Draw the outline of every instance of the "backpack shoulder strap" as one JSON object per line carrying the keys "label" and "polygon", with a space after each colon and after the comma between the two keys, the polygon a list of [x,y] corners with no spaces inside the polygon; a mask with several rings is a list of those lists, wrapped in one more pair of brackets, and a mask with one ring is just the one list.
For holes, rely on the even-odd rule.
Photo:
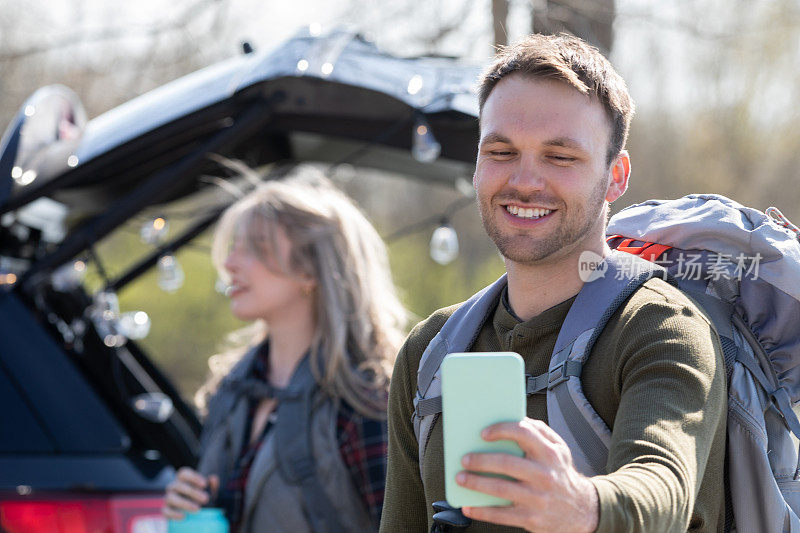
{"label": "backpack shoulder strap", "polygon": [[419,362],[417,377],[417,391],[414,401],[415,410],[412,416],[415,434],[417,438],[420,473],[430,431],[437,414],[442,411],[441,395],[440,366],[445,356],[449,353],[463,352],[468,350],[474,342],[488,316],[493,309],[507,283],[505,274],[495,282],[474,295],[457,309],[448,319],[442,328],[427,346]]}
{"label": "backpack shoulder strap", "polygon": [[275,429],[277,462],[281,473],[286,481],[301,487],[306,509],[313,531],[319,533],[344,531],[335,508],[317,480],[317,474],[311,440],[311,413],[313,406],[313,399],[318,386],[311,370],[310,356],[306,355],[299,364],[292,377],[288,387],[275,391],[280,404],[280,413]]}
{"label": "backpack shoulder strap", "polygon": [[[604,260],[605,265],[596,272],[605,272],[585,284],[572,306],[558,336],[548,374],[528,378],[528,395],[547,388],[549,424],[563,437],[570,447],[578,470],[589,475],[604,472],[610,440],[610,431],[583,394],[579,378],[583,363],[588,357],[597,338],[614,312],[643,283],[659,274],[667,279],[664,269],[647,261],[626,253],[614,252]],[[507,283],[505,276],[471,298],[452,315],[426,349],[420,361],[418,376],[418,390],[415,399],[414,427],[419,449],[420,472],[430,430],[436,415],[441,412],[441,384],[439,378],[439,367],[446,354],[468,350]]]}
{"label": "backpack shoulder strap", "polygon": [[611,317],[625,300],[647,280],[660,275],[666,279],[666,270],[647,261],[626,253],[614,252],[603,260],[607,267],[596,270],[599,275],[584,285],[570,309],[560,331],[551,360],[547,382],[548,423],[569,445],[576,469],[586,475],[597,475],[605,472],[611,435],[611,431],[587,400],[581,386],[580,375],[584,363],[590,355],[592,347]]}

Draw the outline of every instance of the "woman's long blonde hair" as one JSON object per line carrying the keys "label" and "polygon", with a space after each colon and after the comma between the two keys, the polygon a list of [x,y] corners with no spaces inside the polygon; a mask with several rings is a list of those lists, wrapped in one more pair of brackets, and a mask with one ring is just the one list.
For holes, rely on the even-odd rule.
{"label": "woman's long blonde hair", "polygon": [[[317,330],[311,345],[312,368],[321,387],[329,394],[343,399],[362,414],[375,418],[385,417],[387,387],[396,354],[402,340],[407,313],[397,297],[391,277],[386,248],[378,233],[349,198],[313,168],[306,167],[290,178],[265,182],[225,211],[215,233],[212,249],[212,259],[221,277],[227,281],[229,275],[223,266],[233,238],[238,237],[268,265],[274,265],[277,232],[283,231],[292,245],[287,265],[279,265],[283,272],[307,276],[316,281],[316,314]],[[258,324],[249,344],[263,340],[268,333],[268,324]],[[231,365],[211,364],[213,374],[227,373]]]}

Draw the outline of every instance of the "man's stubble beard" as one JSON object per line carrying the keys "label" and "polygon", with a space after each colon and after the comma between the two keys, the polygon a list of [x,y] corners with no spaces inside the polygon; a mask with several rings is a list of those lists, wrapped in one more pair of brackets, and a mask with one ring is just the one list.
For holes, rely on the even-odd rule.
{"label": "man's stubble beard", "polygon": [[511,234],[507,235],[502,233],[496,222],[490,198],[487,206],[482,201],[478,201],[481,218],[486,232],[493,241],[501,254],[506,260],[523,265],[533,265],[539,263],[563,250],[567,250],[580,241],[599,223],[605,225],[607,216],[603,215],[607,185],[604,179],[600,179],[597,183],[586,205],[566,217],[562,208],[557,211],[562,220],[556,231],[540,239],[532,240],[524,236]]}

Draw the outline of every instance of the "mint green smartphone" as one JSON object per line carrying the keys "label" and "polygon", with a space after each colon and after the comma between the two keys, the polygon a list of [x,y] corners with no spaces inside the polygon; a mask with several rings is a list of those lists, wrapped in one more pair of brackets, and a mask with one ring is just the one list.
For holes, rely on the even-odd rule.
{"label": "mint green smartphone", "polygon": [[526,414],[524,365],[521,356],[512,352],[448,353],[442,364],[443,436],[444,440],[445,492],[446,500],[452,507],[475,506],[503,506],[512,503],[507,500],[461,487],[455,481],[456,474],[463,470],[461,459],[466,453],[475,452],[497,453],[502,452],[522,456],[522,450],[512,441],[487,442],[479,435],[484,428],[499,422],[522,420]]}

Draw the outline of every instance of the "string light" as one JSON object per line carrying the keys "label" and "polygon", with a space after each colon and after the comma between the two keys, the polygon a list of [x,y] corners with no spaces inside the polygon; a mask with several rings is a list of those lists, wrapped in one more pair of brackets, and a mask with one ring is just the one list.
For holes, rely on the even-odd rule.
{"label": "string light", "polygon": [[66,264],[55,270],[51,276],[51,282],[52,286],[56,291],[63,292],[68,292],[76,288],[81,285],[85,277],[87,269],[86,263],[81,260],[77,260]]}
{"label": "string light", "polygon": [[412,95],[416,95],[421,89],[423,85],[423,80],[421,76],[417,74],[412,77],[409,81],[407,88],[408,94]]}
{"label": "string light", "polygon": [[149,392],[138,395],[131,399],[131,404],[138,414],[144,418],[157,423],[163,423],[171,416],[174,410],[174,405],[170,397],[163,393],[157,392]]}
{"label": "string light", "polygon": [[[12,176],[17,184],[22,186],[26,186],[32,183],[37,177],[37,172],[31,169],[20,172],[19,171],[15,172],[12,168]],[[21,170],[23,170],[19,167],[14,167]],[[13,177],[17,175],[18,173],[18,177]]]}
{"label": "string light", "polygon": [[119,302],[116,293],[112,291],[98,291],[93,297],[93,302],[88,311],[88,316],[92,321],[98,334],[103,341],[104,345],[108,347],[118,347],[124,345],[127,340],[118,330],[119,308]]}
{"label": "string light", "polygon": [[447,219],[443,219],[437,229],[433,232],[430,243],[430,255],[433,260],[441,265],[446,265],[452,262],[458,256],[459,246],[457,235],[455,231]]}
{"label": "string light", "polygon": [[118,334],[108,334],[103,337],[103,343],[108,347],[119,347],[124,345],[127,339],[123,336]]}
{"label": "string light", "polygon": [[90,315],[93,319],[105,321],[113,321],[119,318],[119,302],[118,297],[114,291],[99,291],[94,295],[92,308]]}
{"label": "string light", "polygon": [[156,217],[144,223],[140,231],[140,237],[143,242],[150,245],[155,245],[165,240],[168,233],[169,225],[168,221],[163,217]]}
{"label": "string light", "polygon": [[430,163],[436,160],[439,156],[441,152],[441,146],[434,136],[429,125],[422,114],[418,114],[416,119],[412,137],[412,156],[418,161],[424,163]]}
{"label": "string light", "polygon": [[129,339],[137,340],[145,338],[149,333],[151,326],[151,320],[145,311],[133,311],[120,314],[119,322],[119,332],[124,335]]}
{"label": "string light", "polygon": [[170,254],[166,254],[159,259],[158,264],[158,286],[163,290],[171,293],[176,291],[182,287],[185,278],[183,270],[175,257]]}
{"label": "string light", "polygon": [[148,335],[151,327],[151,320],[145,311],[135,311],[120,313],[118,294],[110,290],[95,292],[92,305],[88,309],[88,316],[93,323],[98,334],[106,346],[111,348],[123,346],[130,339],[142,339]]}

